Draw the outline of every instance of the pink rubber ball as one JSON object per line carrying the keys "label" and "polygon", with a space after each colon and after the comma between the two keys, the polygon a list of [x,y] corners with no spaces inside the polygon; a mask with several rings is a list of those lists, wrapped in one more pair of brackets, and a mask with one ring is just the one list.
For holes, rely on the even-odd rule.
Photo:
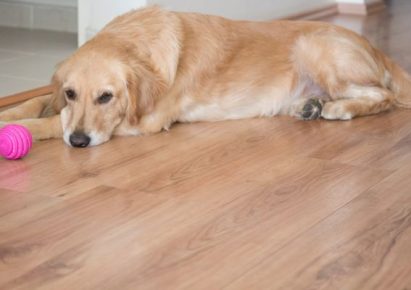
{"label": "pink rubber ball", "polygon": [[8,125],[0,129],[0,155],[7,159],[13,160],[22,158],[28,154],[32,146],[32,136],[30,132],[26,127],[20,125],[16,125]]}

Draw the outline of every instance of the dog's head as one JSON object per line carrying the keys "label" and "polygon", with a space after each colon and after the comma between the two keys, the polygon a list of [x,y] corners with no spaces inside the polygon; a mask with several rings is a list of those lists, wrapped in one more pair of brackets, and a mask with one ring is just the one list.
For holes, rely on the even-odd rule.
{"label": "dog's head", "polygon": [[145,64],[134,59],[132,65],[124,56],[125,52],[120,49],[93,49],[90,45],[82,48],[59,66],[52,80],[54,91],[54,109],[61,113],[61,118],[64,134],[64,141],[68,144],[75,147],[84,147],[98,145],[109,140],[119,125],[125,123],[130,127],[137,126],[140,116],[151,111],[156,97],[164,92],[165,84],[157,74]]}
{"label": "dog's head", "polygon": [[[156,100],[166,92],[173,84],[177,70],[180,52],[180,42],[182,38],[182,31],[181,24],[177,15],[155,8],[138,11],[130,12],[113,20],[107,27],[84,45],[72,56],[61,64],[53,77],[54,94],[53,103],[54,110],[61,113],[65,142],[71,146],[82,147],[97,145],[109,140],[118,127],[138,128],[139,117],[151,112],[155,106]],[[138,22],[140,25],[131,25]]]}
{"label": "dog's head", "polygon": [[130,97],[130,93],[128,88],[126,72],[120,63],[94,55],[87,59],[81,56],[76,55],[60,65],[53,78],[55,94],[55,105],[61,109],[61,119],[64,132],[64,139],[67,144],[77,147],[83,147],[101,144],[110,138],[115,128],[123,120]]}

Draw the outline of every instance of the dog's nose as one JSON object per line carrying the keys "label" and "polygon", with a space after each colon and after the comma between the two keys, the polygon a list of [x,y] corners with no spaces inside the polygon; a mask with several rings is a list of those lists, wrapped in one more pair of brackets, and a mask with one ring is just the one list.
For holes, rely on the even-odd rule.
{"label": "dog's nose", "polygon": [[83,133],[77,132],[75,132],[71,134],[69,139],[72,146],[75,147],[86,147],[89,145],[90,141],[90,137]]}

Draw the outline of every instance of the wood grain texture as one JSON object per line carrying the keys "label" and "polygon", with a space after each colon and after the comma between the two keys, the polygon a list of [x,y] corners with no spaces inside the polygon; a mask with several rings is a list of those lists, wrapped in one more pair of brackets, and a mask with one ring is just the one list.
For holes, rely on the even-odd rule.
{"label": "wood grain texture", "polygon": [[[170,132],[139,138],[116,138],[104,145],[83,149],[67,148],[60,139],[36,143],[27,159],[14,162],[0,160],[0,289],[62,289],[205,289],[315,289],[402,290],[411,288],[411,111],[398,109],[384,114],[342,122],[313,121],[305,122],[286,117],[234,121],[215,123],[180,124],[173,127]],[[411,59],[406,55],[411,49],[411,39],[406,26],[411,10],[411,1],[391,1],[387,11],[360,18],[336,16],[325,20],[360,28],[372,41],[411,70]]]}

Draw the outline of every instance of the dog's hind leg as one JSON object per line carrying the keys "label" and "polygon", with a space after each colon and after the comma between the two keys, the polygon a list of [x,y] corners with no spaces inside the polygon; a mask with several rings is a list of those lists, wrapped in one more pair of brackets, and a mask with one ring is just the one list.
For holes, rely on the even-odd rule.
{"label": "dog's hind leg", "polygon": [[346,97],[325,103],[322,110],[321,115],[324,119],[333,120],[349,120],[355,117],[375,114],[386,111],[392,108],[394,104],[394,93],[384,88],[361,86],[354,85],[347,88],[344,95]]}
{"label": "dog's hind leg", "polygon": [[392,108],[394,103],[394,93],[386,89],[375,87],[357,87],[355,90],[351,89],[346,89],[347,96],[329,101],[320,98],[300,99],[293,105],[290,111],[290,115],[303,120],[314,120],[321,117],[330,120],[349,120],[355,117],[375,114],[386,111]]}
{"label": "dog's hind leg", "polygon": [[309,78],[314,83],[323,89],[329,98],[320,106],[314,106],[315,102],[309,100],[301,106],[300,115],[310,117],[310,108],[314,108],[316,117],[321,110],[320,116],[326,119],[335,120],[348,120],[360,116],[375,114],[388,110],[393,107],[395,98],[391,86],[391,77],[386,68],[381,54],[364,39],[349,31],[333,28],[333,29],[300,38],[297,42],[293,52],[296,69],[299,74]]}
{"label": "dog's hind leg", "polygon": [[1,112],[0,113],[0,121],[11,121],[23,119],[33,118],[37,118],[49,116],[54,114],[50,106],[51,102],[52,95],[46,95],[44,96],[36,97],[16,106]]}

